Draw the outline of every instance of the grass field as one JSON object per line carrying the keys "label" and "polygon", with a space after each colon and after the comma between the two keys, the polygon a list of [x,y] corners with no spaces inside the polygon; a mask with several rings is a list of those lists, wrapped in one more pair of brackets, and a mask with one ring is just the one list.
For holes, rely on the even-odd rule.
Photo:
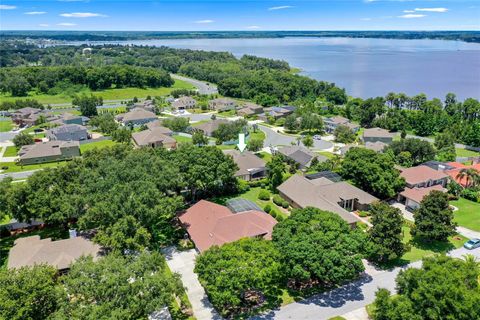
{"label": "grass field", "polygon": [[7,120],[0,120],[0,132],[7,132],[13,129],[13,124],[11,120],[9,119]]}
{"label": "grass field", "polygon": [[264,151],[260,152],[257,155],[261,158],[266,162],[267,162],[267,163],[271,161],[272,157],[272,155],[271,154]]}
{"label": "grass field", "polygon": [[172,136],[177,142],[178,143],[185,143],[190,142],[190,143],[192,142],[192,138],[191,137],[187,137],[178,135],[174,135]]}
{"label": "grass field", "polygon": [[63,161],[59,162],[52,162],[40,164],[24,165],[18,165],[17,163],[13,162],[1,162],[0,165],[0,169],[4,167],[7,167],[7,169],[2,171],[2,173],[7,173],[20,172],[34,170],[56,167],[64,165],[68,162],[66,161]]}
{"label": "grass field", "polygon": [[480,152],[473,151],[465,149],[456,148],[456,153],[457,157],[471,157],[480,156]]}
{"label": "grass field", "polygon": [[17,155],[17,148],[14,146],[8,146],[5,151],[3,155],[5,157],[13,157]]}
{"label": "grass field", "polygon": [[[119,100],[130,99],[134,97],[143,98],[149,95],[152,96],[159,96],[168,95],[172,90],[179,89],[195,89],[192,85],[187,82],[179,80],[175,80],[173,87],[149,88],[145,89],[137,88],[110,89],[99,91],[92,91],[86,88],[78,93],[93,94],[97,96],[101,96],[104,100]],[[41,103],[46,104],[50,104],[71,103],[73,96],[62,94],[57,95],[37,94],[32,93],[26,97],[15,97],[4,95],[0,95],[0,103],[7,101],[11,101],[27,99],[35,99]]]}
{"label": "grass field", "polygon": [[327,157],[325,158],[330,159],[334,158],[335,155],[333,153],[325,151],[317,151],[319,152],[315,152],[321,155]]}
{"label": "grass field", "polygon": [[80,149],[81,153],[97,148],[102,148],[112,146],[116,144],[118,144],[117,143],[111,140],[101,140],[103,141],[99,141],[80,145]]}
{"label": "grass field", "polygon": [[451,201],[450,204],[460,209],[454,212],[454,221],[458,223],[458,225],[476,231],[480,231],[480,204],[463,198],[458,199],[460,200]]}

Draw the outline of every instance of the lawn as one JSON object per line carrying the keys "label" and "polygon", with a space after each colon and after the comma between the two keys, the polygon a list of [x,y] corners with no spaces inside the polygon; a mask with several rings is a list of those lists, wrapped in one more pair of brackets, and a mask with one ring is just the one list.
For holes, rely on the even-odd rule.
{"label": "lawn", "polygon": [[17,155],[17,148],[14,146],[8,146],[5,151],[3,155],[5,157],[13,157]]}
{"label": "lawn", "polygon": [[111,140],[101,140],[103,141],[99,141],[83,144],[80,145],[80,149],[81,153],[97,148],[102,148],[112,146],[116,144],[118,144],[117,143]]}
{"label": "lawn", "polygon": [[50,238],[53,240],[63,239],[67,239],[69,236],[68,230],[62,229],[58,227],[46,227],[40,230],[35,230],[31,232],[21,234],[4,238],[0,238],[0,268],[6,268],[7,264],[8,255],[9,251],[13,245],[15,240],[22,237],[26,237],[36,235],[40,235],[41,239]]}
{"label": "lawn", "polygon": [[[109,89],[100,91],[92,91],[87,88],[77,93],[93,94],[97,96],[101,96],[104,100],[119,100],[130,99],[134,97],[143,98],[149,95],[152,96],[162,96],[170,94],[170,92],[176,89],[193,89],[194,87],[190,84],[184,81],[179,80],[175,80],[173,87],[149,88],[144,89],[140,88]],[[26,97],[14,97],[7,95],[0,95],[0,103],[7,101],[12,101],[24,99],[35,99],[41,103],[46,104],[50,104],[71,103],[73,96],[63,94],[53,95],[31,93]]]}
{"label": "lawn", "polygon": [[454,211],[454,221],[458,223],[458,225],[476,231],[480,231],[480,204],[463,198],[458,199],[460,200],[451,201],[449,204],[456,207],[460,210]]}
{"label": "lawn", "polygon": [[[61,161],[59,162],[51,162],[39,164],[23,165],[23,166],[18,164],[14,162],[1,162],[0,165],[0,169],[3,170],[2,173],[8,173],[19,172],[49,168],[57,167],[59,166],[66,165],[67,161]],[[3,167],[7,167],[7,169],[2,169]]]}
{"label": "lawn", "polygon": [[249,139],[254,139],[264,141],[266,139],[266,135],[262,130],[258,129],[254,133],[252,129],[249,134]]}
{"label": "lawn", "polygon": [[480,156],[480,152],[473,151],[471,150],[456,148],[456,156],[459,157],[473,157]]}
{"label": "lawn", "polygon": [[334,158],[335,154],[331,153],[332,152],[322,151],[317,151],[319,152],[315,152],[321,155],[327,157],[325,158],[330,159]]}
{"label": "lawn", "polygon": [[174,135],[172,136],[177,142],[178,143],[189,143],[187,142],[191,143],[192,142],[192,138],[191,137],[187,137],[179,135]]}
{"label": "lawn", "polygon": [[260,152],[256,155],[263,159],[266,163],[270,162],[272,158],[272,155],[270,153],[263,151]]}
{"label": "lawn", "polygon": [[12,130],[13,126],[13,122],[9,119],[7,120],[0,120],[0,132],[7,132],[11,130]]}

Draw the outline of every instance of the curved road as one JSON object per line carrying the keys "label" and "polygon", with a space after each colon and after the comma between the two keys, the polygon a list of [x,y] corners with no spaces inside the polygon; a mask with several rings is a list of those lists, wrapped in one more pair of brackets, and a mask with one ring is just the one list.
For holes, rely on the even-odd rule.
{"label": "curved road", "polygon": [[[266,134],[266,138],[264,142],[264,147],[275,146],[289,146],[293,142],[297,141],[296,137],[291,136],[279,133],[269,127],[259,124],[259,128]],[[325,150],[333,147],[333,144],[331,142],[323,140],[314,140],[314,144],[313,149],[318,150]]]}
{"label": "curved road", "polygon": [[217,86],[210,83],[208,83],[191,78],[186,77],[175,74],[170,74],[173,79],[181,80],[187,82],[191,84],[197,88],[199,93],[202,94],[206,94],[208,95],[213,94],[217,94],[218,92]]}

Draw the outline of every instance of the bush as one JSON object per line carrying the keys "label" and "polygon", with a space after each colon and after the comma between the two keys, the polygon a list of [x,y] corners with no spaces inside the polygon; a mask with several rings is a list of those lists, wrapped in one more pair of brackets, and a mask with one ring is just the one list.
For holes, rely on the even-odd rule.
{"label": "bush", "polygon": [[270,204],[266,204],[268,205],[265,205],[264,210],[266,213],[270,213],[272,209],[271,205]]}
{"label": "bush", "polygon": [[280,195],[276,194],[273,197],[273,201],[276,205],[281,206],[282,206],[282,205],[284,201],[284,200]]}
{"label": "bush", "polygon": [[289,207],[289,203],[286,201],[284,199],[281,205],[283,208],[287,209]]}
{"label": "bush", "polygon": [[268,190],[262,189],[261,189],[258,195],[258,199],[266,201],[270,200],[270,194]]}
{"label": "bush", "polygon": [[276,210],[274,209],[273,208],[270,212],[270,215],[275,218],[277,218],[278,214]]}
{"label": "bush", "polygon": [[7,228],[2,226],[1,228],[0,226],[0,238],[5,238],[10,236],[10,232]]}
{"label": "bush", "polygon": [[256,188],[254,187],[259,187],[263,188],[268,184],[268,180],[265,178],[257,180],[252,180],[248,182],[251,187]]}
{"label": "bush", "polygon": [[284,217],[281,215],[279,213],[276,217],[276,219],[279,223],[280,222],[284,220]]}
{"label": "bush", "polygon": [[238,179],[237,188],[239,193],[243,193],[248,191],[250,188],[250,186],[248,182],[244,180]]}
{"label": "bush", "polygon": [[366,217],[370,216],[370,213],[367,211],[359,211],[358,215],[361,217]]}
{"label": "bush", "polygon": [[479,193],[473,190],[469,189],[465,189],[461,192],[461,196],[466,199],[476,202],[479,202]]}

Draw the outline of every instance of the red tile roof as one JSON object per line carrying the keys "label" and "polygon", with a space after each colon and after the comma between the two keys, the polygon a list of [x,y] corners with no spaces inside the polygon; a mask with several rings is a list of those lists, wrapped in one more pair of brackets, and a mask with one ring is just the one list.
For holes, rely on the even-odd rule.
{"label": "red tile roof", "polygon": [[430,180],[440,180],[449,176],[443,172],[435,170],[429,167],[424,165],[420,165],[420,166],[408,168],[405,169],[401,172],[401,176],[405,179],[407,183],[413,185],[424,182]]}
{"label": "red tile roof", "polygon": [[189,234],[199,251],[204,251],[214,245],[220,246],[246,237],[252,237],[261,236],[267,239],[271,239],[271,235],[273,228],[277,222],[273,217],[263,212],[252,210],[234,214],[226,207],[205,200],[201,200],[186,211],[179,218],[186,228]]}
{"label": "red tile roof", "polygon": [[480,163],[478,164],[467,166],[460,163],[452,162],[448,164],[457,168],[456,169],[448,170],[444,172],[449,175],[452,179],[464,187],[466,187],[467,183],[467,179],[465,177],[461,178],[457,178],[458,175],[462,169],[474,169],[480,172]]}

